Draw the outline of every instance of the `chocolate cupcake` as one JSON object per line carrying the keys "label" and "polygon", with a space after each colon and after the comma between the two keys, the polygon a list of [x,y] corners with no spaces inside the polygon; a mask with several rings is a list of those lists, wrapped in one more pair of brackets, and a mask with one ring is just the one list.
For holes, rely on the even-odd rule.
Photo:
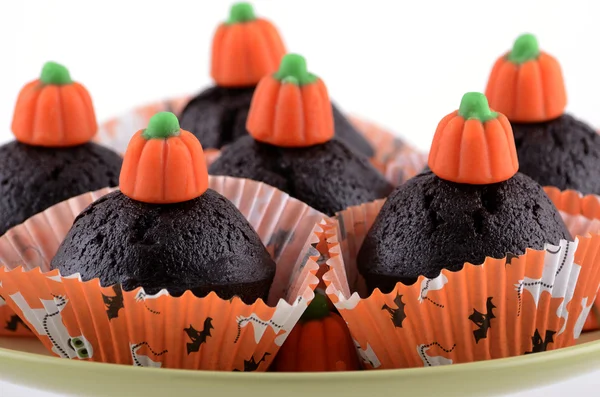
{"label": "chocolate cupcake", "polygon": [[280,189],[320,211],[330,215],[347,207],[385,197],[393,188],[379,172],[372,167],[367,158],[354,152],[341,140],[334,138],[334,121],[326,87],[320,79],[307,71],[305,59],[296,54],[288,54],[283,59],[278,72],[263,78],[257,88],[249,114],[247,126],[251,136],[242,138],[224,149],[220,157],[211,165],[209,172],[213,175],[226,175],[251,179],[264,182]]}
{"label": "chocolate cupcake", "polygon": [[370,292],[377,287],[387,294],[399,282],[412,285],[420,275],[430,278],[437,277],[442,269],[460,270],[466,262],[479,265],[488,257],[501,258],[509,254],[520,255],[528,248],[543,249],[545,243],[557,244],[560,239],[572,239],[558,212],[539,184],[527,176],[517,172],[519,167],[510,125],[506,117],[489,109],[485,95],[478,93],[468,93],[463,96],[460,108],[440,121],[435,134],[429,158],[429,171],[425,171],[398,188],[390,195],[366,237],[357,258],[358,269],[365,279]]}
{"label": "chocolate cupcake", "polygon": [[[246,121],[254,91],[261,78],[276,71],[278,65],[285,52],[285,47],[275,26],[265,19],[257,18],[251,5],[247,3],[239,3],[232,6],[228,20],[219,26],[214,36],[212,46],[211,75],[216,85],[205,90],[191,100],[185,107],[180,116],[182,128],[191,131],[203,144],[205,148],[218,149],[233,142],[241,137],[247,136]],[[338,109],[332,105],[335,125],[335,133],[354,150],[369,157],[374,155],[373,148]]]}
{"label": "chocolate cupcake", "polygon": [[106,148],[90,142],[97,130],[97,123],[91,99],[86,89],[78,83],[71,80],[68,70],[63,66],[49,61],[43,67],[40,79],[30,82],[21,90],[15,108],[12,127],[16,140],[0,146],[0,236],[17,224],[59,202],[89,191],[117,185],[122,159],[118,154]]}
{"label": "chocolate cupcake", "polygon": [[127,150],[120,178],[120,191],[107,195],[93,203],[78,216],[50,264],[53,269],[59,269],[63,276],[79,273],[84,281],[98,278],[103,286],[121,283],[125,291],[144,286],[146,294],[154,294],[165,288],[171,295],[178,296],[189,290],[200,298],[213,291],[224,300],[237,295],[247,303],[266,298],[275,273],[275,264],[257,234],[236,207],[224,197],[208,188],[208,179],[202,146],[192,134],[180,128],[176,117],[171,113],[158,113],[150,121],[147,129],[139,131],[133,137]]}
{"label": "chocolate cupcake", "polygon": [[493,67],[486,90],[486,94],[492,108],[505,114],[511,123],[520,164],[520,171],[544,186],[553,186],[562,190],[573,189],[585,194],[600,194],[600,138],[594,129],[564,112],[566,105],[566,93],[560,65],[554,57],[540,50],[536,39],[533,35],[525,34],[516,40],[512,50],[498,59]]}

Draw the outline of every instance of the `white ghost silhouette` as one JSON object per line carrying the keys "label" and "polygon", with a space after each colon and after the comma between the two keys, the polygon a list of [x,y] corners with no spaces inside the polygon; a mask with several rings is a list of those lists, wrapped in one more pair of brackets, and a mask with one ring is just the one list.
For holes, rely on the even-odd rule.
{"label": "white ghost silhouette", "polygon": [[581,303],[582,311],[579,316],[575,324],[574,329],[574,337],[576,340],[580,336],[590,311],[594,304],[593,300],[588,306],[588,297],[583,298]]}
{"label": "white ghost silhouette", "polygon": [[434,291],[441,290],[448,282],[447,278],[444,274],[440,274],[440,275],[432,279],[424,278],[421,283],[420,292],[418,300],[421,304],[424,300],[428,300],[427,295],[429,291]]}
{"label": "white ghost silhouette", "polygon": [[451,359],[441,356],[430,356],[426,353],[432,346],[436,345],[441,348],[445,351],[449,353],[454,349],[454,345],[451,349],[445,349],[438,344],[439,343],[434,342],[434,343],[427,345],[422,344],[417,346],[417,351],[422,360],[425,367],[433,366],[448,365],[454,363]]}
{"label": "white ghost silhouette", "polygon": [[581,266],[574,263],[574,255],[578,245],[578,238],[573,242],[568,242],[562,239],[558,247],[546,243],[542,277],[538,279],[534,279],[526,277],[514,286],[519,294],[528,291],[532,294],[537,308],[541,294],[545,291],[548,291],[552,297],[557,298],[565,297],[557,309],[557,316],[564,319],[563,327],[556,333],[559,335],[565,330],[569,314],[567,308],[568,303],[572,300],[574,293],[576,284],[581,270]]}
{"label": "white ghost silhouette", "polygon": [[19,291],[9,296],[20,309],[23,313],[24,319],[33,326],[36,332],[40,335],[47,335],[53,346],[52,351],[60,357],[72,359],[76,358],[81,359],[88,359],[92,357],[93,353],[93,349],[90,343],[83,335],[75,336],[70,336],[68,331],[63,323],[61,313],[69,301],[63,296],[57,296],[50,300],[46,300],[40,299],[43,308],[39,309],[32,309]]}
{"label": "white ghost silhouette", "polygon": [[147,342],[143,342],[136,344],[130,344],[130,350],[134,366],[145,367],[153,367],[157,368],[161,367],[162,363],[157,361],[153,361],[150,357],[146,355],[142,355],[137,353],[143,346],[147,346],[148,350],[156,356],[160,356],[168,352],[166,350],[162,352],[158,353],[154,352],[150,347]]}
{"label": "white ghost silhouette", "polygon": [[378,358],[368,342],[366,349],[361,349],[360,345],[357,341],[353,339],[355,346],[360,357],[365,364],[370,364],[373,368],[377,368],[381,366],[381,364]]}

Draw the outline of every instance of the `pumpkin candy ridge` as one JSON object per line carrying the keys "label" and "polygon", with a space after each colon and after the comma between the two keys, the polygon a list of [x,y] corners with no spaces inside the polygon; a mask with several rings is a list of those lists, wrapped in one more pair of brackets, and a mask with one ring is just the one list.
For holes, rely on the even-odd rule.
{"label": "pumpkin candy ridge", "polygon": [[518,170],[518,161],[511,127],[504,115],[490,109],[486,98],[482,93],[470,92],[463,96],[459,109],[444,117],[440,122],[434,136],[428,162],[429,167],[438,177],[455,183],[476,184],[490,184],[506,181],[516,174]]}
{"label": "pumpkin candy ridge", "polygon": [[285,47],[277,30],[272,23],[264,19],[256,17],[252,6],[248,3],[236,3],[231,7],[228,20],[219,25],[213,37],[211,56],[211,77],[219,86],[228,87],[248,87],[256,85],[262,77],[275,71],[281,59],[285,53]]}
{"label": "pumpkin candy ridge", "polygon": [[328,303],[328,298],[321,294],[316,293],[314,298],[302,316],[299,323],[293,328],[277,355],[274,365],[275,370],[281,372],[318,372],[325,371],[358,370],[360,367],[355,347],[346,324],[340,315],[331,312]]}
{"label": "pumpkin candy ridge", "polygon": [[66,147],[79,145],[89,142],[95,134],[98,127],[92,102],[88,92],[82,85],[72,80],[67,68],[54,62],[47,62],[42,69],[40,78],[27,83],[20,91],[15,107],[11,126],[14,136],[19,142],[35,146],[50,147]]}
{"label": "pumpkin candy ridge", "polygon": [[264,77],[258,85],[251,103],[246,126],[249,133],[255,140],[281,147],[307,147],[327,142],[334,137],[334,126],[333,113],[327,89],[322,80],[308,71],[306,61],[302,56],[295,54],[286,54],[282,60],[278,71],[272,75]]}
{"label": "pumpkin candy ridge", "polygon": [[208,175],[202,147],[200,143],[190,132],[180,129],[178,120],[174,114],[169,112],[161,112],[154,115],[150,120],[146,129],[136,132],[129,143],[124,159],[120,177],[120,188],[123,194],[134,200],[152,204],[167,204],[184,202],[199,197],[208,189]]}
{"label": "pumpkin candy ridge", "polygon": [[532,123],[549,121],[563,115],[567,101],[564,81],[560,65],[555,58],[540,50],[537,39],[532,34],[524,34],[517,38],[511,51],[500,57],[495,63],[490,74],[485,92],[492,107],[506,116],[512,122]]}

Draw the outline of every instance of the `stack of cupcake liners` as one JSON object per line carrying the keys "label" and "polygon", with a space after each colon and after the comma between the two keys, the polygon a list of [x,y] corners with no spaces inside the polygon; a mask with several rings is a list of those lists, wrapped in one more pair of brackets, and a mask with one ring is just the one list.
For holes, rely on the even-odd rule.
{"label": "stack of cupcake liners", "polygon": [[[399,185],[422,171],[426,164],[427,156],[393,134],[371,122],[355,117],[348,118],[355,127],[369,142],[373,146],[375,153],[374,157],[370,159],[372,164],[395,186]],[[118,117],[111,119],[99,126],[95,141],[108,147],[120,153],[124,153],[133,132],[146,126],[150,118],[158,112],[167,111],[179,114],[191,97],[181,97],[153,103],[135,109]],[[205,149],[204,151],[208,167],[218,158],[221,150],[213,149]]]}
{"label": "stack of cupcake liners", "polygon": [[63,278],[57,270],[50,270],[49,264],[76,216],[93,201],[114,190],[109,188],[76,197],[56,205],[8,231],[0,240],[0,292],[6,303],[25,323],[54,355],[65,358],[140,366],[235,371],[265,371],[314,296],[321,255],[316,247],[330,218],[280,191],[262,183],[238,178],[210,176],[209,186],[229,199],[242,213],[257,232],[278,266],[267,303],[259,300],[249,306],[236,297],[225,300],[212,293],[203,298],[196,297],[188,291],[180,297],[172,297],[164,290],[154,295],[147,295],[142,288],[124,292],[119,285],[101,286],[98,279],[83,282],[78,274]]}
{"label": "stack of cupcake liners", "polygon": [[326,292],[347,323],[366,369],[383,369],[432,366],[461,363],[527,354],[571,346],[580,335],[600,285],[600,237],[597,219],[587,223],[588,229],[584,230],[580,223],[573,227],[579,231],[573,242],[562,240],[558,246],[546,244],[543,251],[528,249],[524,255],[508,255],[504,258],[487,258],[482,265],[465,264],[462,270],[455,272],[443,270],[438,277],[430,279],[422,276],[412,285],[397,284],[392,292],[384,295],[378,288],[369,296],[366,291],[365,284],[357,269],[356,256],[385,199],[347,209],[339,213],[335,220],[328,221],[328,265],[330,270],[323,277],[327,287]]}

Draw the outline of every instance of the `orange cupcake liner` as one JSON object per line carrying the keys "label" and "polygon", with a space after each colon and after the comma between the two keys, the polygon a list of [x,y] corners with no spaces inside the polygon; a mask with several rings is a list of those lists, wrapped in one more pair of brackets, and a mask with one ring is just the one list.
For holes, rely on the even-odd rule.
{"label": "orange cupcake liner", "polygon": [[[577,191],[571,190],[562,191],[554,187],[544,187],[544,190],[559,210],[567,227],[572,235],[582,235],[586,233],[596,233],[600,231],[600,196],[594,195],[583,195]],[[592,331],[600,328],[600,292],[584,326],[584,331]]]}
{"label": "orange cupcake liner", "polygon": [[521,256],[509,255],[502,259],[486,258],[483,265],[477,266],[467,263],[461,271],[453,272],[443,270],[439,276],[431,279],[420,277],[415,284],[409,286],[399,283],[391,293],[383,294],[377,289],[369,296],[365,293],[364,282],[358,273],[356,265],[356,254],[383,204],[382,200],[343,210],[335,220],[329,220],[326,228],[329,253],[327,264],[331,270],[322,277],[327,285],[327,293],[347,323],[366,369],[382,369],[433,366],[476,361],[534,353],[573,345],[580,334],[600,285],[600,234],[579,235],[573,242],[562,240],[558,246],[546,244],[544,250],[528,250]]}
{"label": "orange cupcake liner", "polygon": [[[349,120],[365,137],[371,144],[376,152],[371,162],[379,171],[383,173],[390,182],[396,186],[422,171],[427,161],[427,156],[397,137],[392,133],[372,123],[350,115]],[[185,96],[150,104],[137,108],[130,112],[102,123],[94,139],[95,142],[107,146],[121,154],[125,151],[134,132],[146,127],[149,120],[156,112],[167,111],[179,114],[191,97]],[[205,149],[204,152],[208,166],[218,158],[221,150],[213,149]]]}
{"label": "orange cupcake liner", "polygon": [[317,247],[327,217],[303,203],[263,183],[238,178],[210,176],[209,187],[224,195],[242,212],[257,232],[276,262],[277,270],[267,303],[259,300],[249,306],[236,297],[225,301],[213,293],[201,299],[188,292],[180,297],[171,297],[165,289],[156,295],[147,295],[142,288],[124,292],[119,285],[102,287],[98,279],[83,282],[79,275],[62,277],[57,270],[49,270],[50,262],[77,214],[98,198],[115,189],[104,189],[76,197],[56,205],[8,231],[0,240],[0,292],[6,302],[54,355],[65,358],[140,366],[233,371],[266,371],[280,347],[314,296],[314,290],[318,284],[319,254]]}
{"label": "orange cupcake liner", "polygon": [[33,337],[35,336],[21,319],[6,303],[3,297],[0,296],[0,337]]}

